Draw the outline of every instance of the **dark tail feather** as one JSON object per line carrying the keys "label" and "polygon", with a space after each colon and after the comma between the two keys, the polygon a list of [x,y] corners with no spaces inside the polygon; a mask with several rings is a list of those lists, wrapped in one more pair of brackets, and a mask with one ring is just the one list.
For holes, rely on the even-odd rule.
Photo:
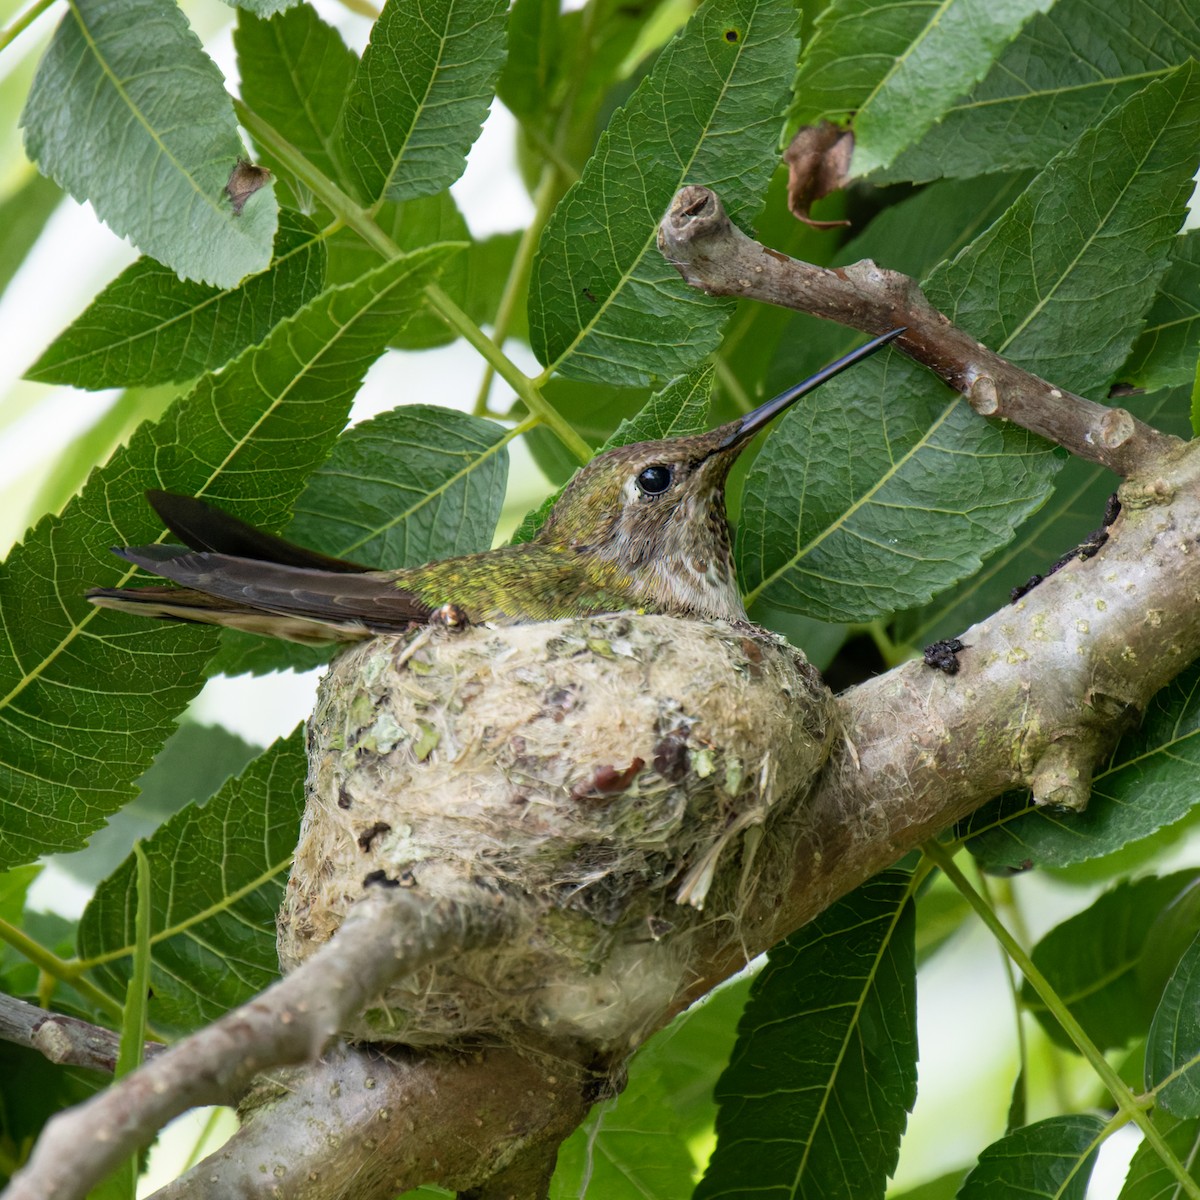
{"label": "dark tail feather", "polygon": [[297,567],[306,567],[341,573],[367,572],[373,569],[351,561],[322,554],[297,545],[275,535],[264,532],[200,499],[158,490],[146,492],[147,499],[168,529],[191,549]]}
{"label": "dark tail feather", "polygon": [[397,586],[391,577],[362,566],[312,552],[257,530],[200,501],[156,491],[147,495],[169,529],[193,548],[160,544],[113,549],[117,555],[179,586],[120,589],[96,588],[87,597],[99,606],[166,619],[221,625],[307,643],[354,640],[378,633],[400,633],[426,621],[433,610],[416,595]]}

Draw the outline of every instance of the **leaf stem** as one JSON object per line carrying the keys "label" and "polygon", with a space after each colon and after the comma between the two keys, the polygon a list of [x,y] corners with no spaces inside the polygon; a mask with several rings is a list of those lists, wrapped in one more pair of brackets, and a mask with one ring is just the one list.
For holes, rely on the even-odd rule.
{"label": "leaf stem", "polygon": [[743,413],[749,413],[754,407],[753,401],[724,357],[720,355],[715,362],[716,374],[722,386],[734,401],[739,410]]}
{"label": "leaf stem", "polygon": [[79,968],[54,954],[7,921],[0,917],[0,938],[39,969],[42,973],[58,981],[69,984],[109,1016],[118,1021],[123,1017],[123,1006],[78,973]]}
{"label": "leaf stem", "polygon": [[585,465],[594,455],[587,443],[561,415],[545,399],[538,388],[437,284],[433,283],[426,287],[426,294],[435,309],[451,328],[476,348],[525,404],[530,413],[554,432],[564,446]]}
{"label": "leaf stem", "polygon": [[556,143],[552,141],[532,123],[523,121],[520,126],[522,133],[530,142],[566,180],[573,184],[581,178],[581,172],[566,156]]}
{"label": "leaf stem", "polygon": [[[1007,1131],[1011,1132],[1014,1125],[1013,1114],[1018,1111],[1023,1114],[1028,1111],[1028,1047],[1024,1024],[1020,988],[1016,975],[1012,958],[1001,949],[1001,959],[1007,982],[1012,1003],[1018,1055],[1018,1075],[1014,1091]],[[977,870],[976,881],[981,893],[991,909],[995,912],[996,906],[984,875]],[[1027,940],[1018,933],[1019,941],[1025,946]]]}
{"label": "leaf stem", "polygon": [[54,4],[57,0],[35,0],[34,4],[24,13],[19,16],[6,28],[0,32],[0,51],[4,50],[10,44],[44,12]]}
{"label": "leaf stem", "polygon": [[[559,194],[559,171],[553,166],[546,166],[535,196],[535,213],[522,235],[507,276],[497,308],[491,340],[502,348],[509,330],[522,284],[526,281],[540,235],[557,201]],[[486,415],[488,395],[496,372],[490,362],[485,369],[472,411],[478,416]]]}
{"label": "leaf stem", "polygon": [[[316,167],[293,145],[242,101],[234,99],[238,120],[257,142],[271,150],[313,193],[319,200],[386,260],[397,258],[403,251],[371,217],[369,213]],[[586,442],[542,396],[536,381],[526,376],[455,302],[434,282],[426,287],[425,294],[430,304],[447,325],[472,345],[516,393],[530,412],[549,428],[583,464],[590,460],[593,452]]]}
{"label": "leaf stem", "polygon": [[1178,1182],[1180,1192],[1196,1200],[1200,1200],[1200,1187],[1173,1152],[1146,1111],[1148,1099],[1135,1097],[1025,951],[985,900],[957,867],[946,847],[934,839],[922,845],[923,851],[943,872],[968,902],[1028,981],[1046,1007],[1056,1018],[1071,1041],[1087,1061],[1110,1094],[1121,1114],[1136,1124],[1160,1159]]}

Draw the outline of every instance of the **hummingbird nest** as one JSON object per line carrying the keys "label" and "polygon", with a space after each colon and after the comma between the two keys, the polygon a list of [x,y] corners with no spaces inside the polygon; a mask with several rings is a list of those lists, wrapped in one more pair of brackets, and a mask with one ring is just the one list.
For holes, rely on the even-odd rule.
{"label": "hummingbird nest", "polygon": [[370,886],[412,887],[432,895],[492,906],[499,896],[519,914],[513,936],[504,945],[462,954],[398,981],[347,1033],[360,1038],[416,1045],[563,1039],[618,1053],[657,1022],[688,980],[692,935],[705,924],[723,921],[737,940],[739,915],[757,888],[772,886],[754,852],[774,811],[801,797],[826,758],[834,733],[832,702],[815,669],[784,640],[748,625],[629,614],[492,628],[427,629],[405,637],[376,637],[344,652],[329,668],[309,728],[308,807],[277,930],[281,963],[291,970],[331,936],[351,907]]}

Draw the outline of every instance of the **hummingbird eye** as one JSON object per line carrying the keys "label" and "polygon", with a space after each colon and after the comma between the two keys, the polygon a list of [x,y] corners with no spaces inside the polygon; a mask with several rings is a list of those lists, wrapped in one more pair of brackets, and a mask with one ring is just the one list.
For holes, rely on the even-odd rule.
{"label": "hummingbird eye", "polygon": [[672,482],[673,472],[669,466],[656,464],[648,467],[640,472],[635,481],[638,488],[644,495],[650,496],[660,495],[668,489]]}

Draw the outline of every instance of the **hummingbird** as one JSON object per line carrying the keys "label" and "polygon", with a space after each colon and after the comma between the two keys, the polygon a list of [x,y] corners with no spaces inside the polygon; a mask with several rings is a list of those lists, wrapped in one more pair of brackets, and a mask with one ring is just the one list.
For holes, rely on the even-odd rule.
{"label": "hummingbird", "polygon": [[707,433],[619,446],[596,456],[570,481],[532,541],[409,568],[387,571],[309,550],[252,526],[199,499],[160,491],[147,492],[147,499],[170,532],[184,543],[113,548],[115,554],[171,582],[160,586],[91,589],[86,596],[95,605],[158,618],[219,625],[304,643],[350,642],[382,634],[399,634],[433,621],[452,625],[533,622],[632,610],[697,619],[747,620],[733,564],[723,489],[732,463],[758,432],[801,397],[904,333],[901,327],[876,338],[750,412]]}

